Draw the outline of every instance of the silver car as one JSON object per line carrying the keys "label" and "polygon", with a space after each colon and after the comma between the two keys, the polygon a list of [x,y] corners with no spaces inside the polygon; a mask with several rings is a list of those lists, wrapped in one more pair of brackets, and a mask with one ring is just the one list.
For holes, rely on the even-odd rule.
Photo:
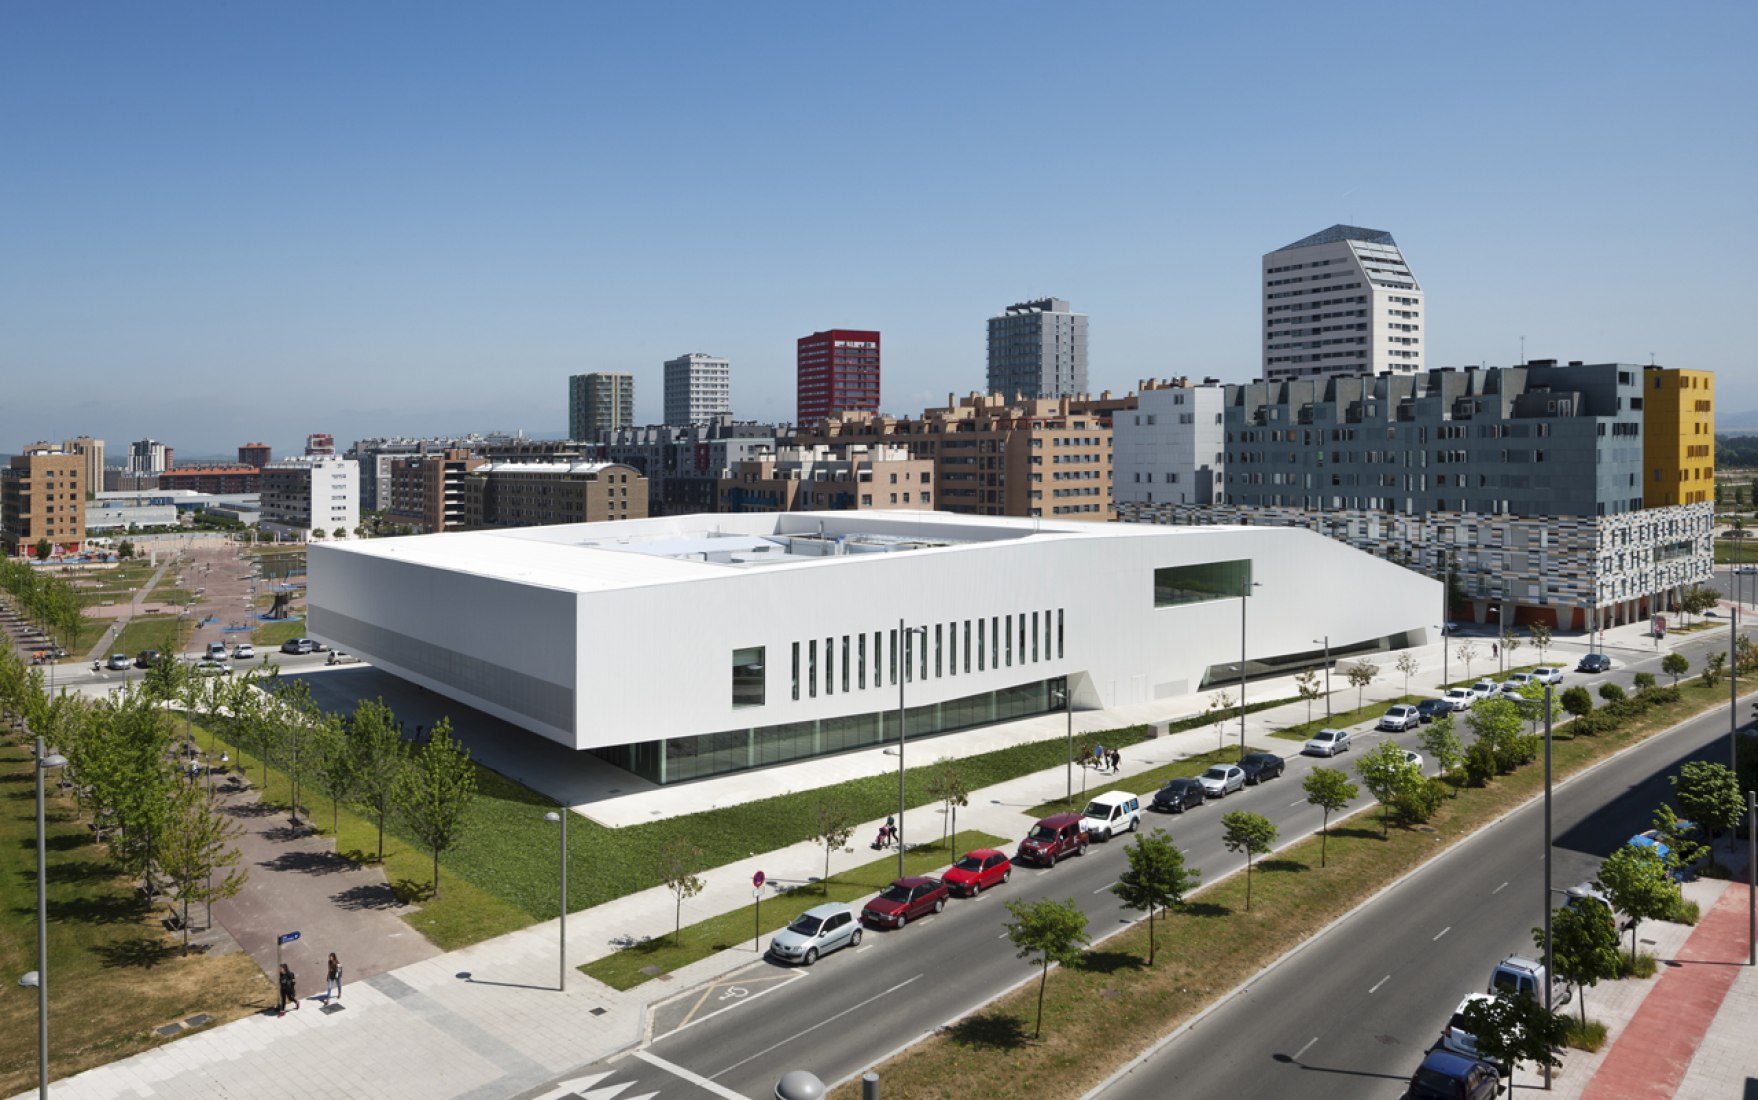
{"label": "silver car", "polygon": [[769,954],[781,961],[801,963],[810,966],[822,955],[842,947],[859,945],[862,931],[858,913],[853,906],[842,903],[827,903],[807,910],[772,938]]}
{"label": "silver car", "polygon": [[1242,790],[1245,785],[1246,775],[1242,768],[1235,765],[1213,765],[1197,777],[1204,790],[1205,796],[1209,798],[1221,798],[1232,792]]}

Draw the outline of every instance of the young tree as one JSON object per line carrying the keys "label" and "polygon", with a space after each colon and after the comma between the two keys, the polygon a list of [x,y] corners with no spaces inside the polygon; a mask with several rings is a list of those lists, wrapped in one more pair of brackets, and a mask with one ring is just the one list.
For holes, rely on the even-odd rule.
{"label": "young tree", "polygon": [[339,803],[354,798],[353,758],[348,733],[339,714],[324,713],[311,726],[306,735],[307,757],[322,789],[332,800],[332,833],[339,835]]}
{"label": "young tree", "polygon": [[822,801],[818,804],[816,830],[813,839],[825,847],[825,871],[821,881],[824,894],[828,897],[829,889],[831,856],[834,850],[845,845],[852,835],[854,827],[853,819],[843,805],[829,801]]}
{"label": "young tree", "polygon": [[956,836],[956,815],[958,808],[968,806],[970,791],[956,760],[947,757],[935,764],[928,776],[928,793],[930,798],[944,806],[942,847],[949,847],[947,840],[949,827],[951,835]]}
{"label": "young tree", "polygon": [[247,879],[247,870],[237,869],[242,853],[233,845],[244,829],[233,819],[216,812],[212,799],[198,786],[192,784],[176,788],[157,851],[156,864],[175,889],[182,906],[183,953],[187,956],[189,945],[189,902],[212,902],[237,895]]}
{"label": "young tree", "polygon": [[1248,912],[1251,906],[1253,859],[1269,852],[1278,835],[1276,827],[1269,819],[1261,815],[1245,811],[1234,811],[1223,816],[1222,821],[1224,832],[1223,843],[1228,850],[1247,854],[1247,892],[1246,907]]}
{"label": "young tree", "polygon": [[1295,684],[1299,697],[1306,702],[1306,722],[1310,725],[1312,718],[1312,703],[1323,694],[1322,681],[1320,675],[1312,669],[1307,669],[1296,675]]}
{"label": "young tree", "polygon": [[1217,732],[1218,738],[1217,749],[1221,748],[1225,742],[1226,728],[1234,712],[1234,700],[1228,691],[1218,691],[1210,696],[1204,715]]}
{"label": "young tree", "polygon": [[1307,802],[1320,808],[1323,814],[1321,832],[1321,867],[1325,867],[1328,844],[1328,818],[1331,813],[1343,810],[1359,793],[1359,789],[1342,770],[1316,765],[1302,783]]}
{"label": "young tree", "polygon": [[393,798],[400,820],[432,854],[434,898],[439,898],[439,856],[457,844],[469,808],[477,791],[477,776],[468,748],[452,739],[449,719],[442,718],[435,724],[428,740],[399,773],[394,784]]}
{"label": "young tree", "polygon": [[393,713],[381,700],[360,700],[354,713],[349,736],[354,798],[376,817],[378,834],[377,861],[383,862],[385,817],[392,807],[399,773],[406,767],[406,754]]}
{"label": "young tree", "polygon": [[1690,661],[1684,654],[1674,651],[1667,654],[1662,660],[1661,667],[1663,672],[1671,676],[1673,685],[1676,687],[1680,678],[1688,672],[1690,667]]}
{"label": "young tree", "polygon": [[1502,633],[1500,640],[1502,652],[1508,666],[1515,665],[1514,653],[1523,643],[1519,635],[1510,631]]}
{"label": "young tree", "polygon": [[1088,919],[1071,897],[1063,903],[1048,899],[1039,902],[1009,901],[1006,906],[1013,919],[1005,924],[1006,935],[1016,948],[1017,957],[1030,960],[1041,968],[1039,994],[1034,1039],[1041,1037],[1043,1003],[1049,966],[1053,963],[1069,965],[1077,961],[1090,940],[1087,929]]}
{"label": "young tree", "polygon": [[1434,762],[1440,774],[1445,775],[1450,773],[1463,761],[1465,750],[1462,740],[1458,734],[1453,716],[1449,713],[1441,716],[1420,731],[1419,742],[1423,751]]}
{"label": "young tree", "polygon": [[1682,820],[1674,809],[1668,803],[1661,803],[1654,812],[1652,819],[1654,835],[1668,850],[1664,859],[1670,872],[1677,874],[1680,869],[1694,865],[1706,852],[1706,846],[1695,839],[1697,828],[1696,824],[1688,820]]}
{"label": "young tree", "polygon": [[52,552],[52,546],[47,538],[39,538],[32,549],[38,561],[47,561]]}
{"label": "young tree", "polygon": [[1493,754],[1497,771],[1503,774],[1511,772],[1520,762],[1521,715],[1517,706],[1511,701],[1497,698],[1485,700],[1473,706],[1468,714],[1467,722],[1478,742],[1487,746]]}
{"label": "young tree", "polygon": [[1584,686],[1576,685],[1563,690],[1561,697],[1562,708],[1573,717],[1580,718],[1590,713],[1593,709],[1592,696]]}
{"label": "young tree", "polygon": [[[1598,981],[1616,978],[1619,972],[1618,933],[1612,911],[1603,905],[1562,906],[1553,912],[1551,921],[1550,966],[1555,975],[1574,986],[1579,993],[1582,1025],[1586,1024],[1585,989],[1597,985]],[[1541,957],[1545,957],[1544,929],[1536,926],[1532,932]]]}
{"label": "young tree", "polygon": [[1652,690],[1656,685],[1654,674],[1644,671],[1634,673],[1632,683],[1635,691],[1639,694]]}
{"label": "young tree", "polygon": [[1401,800],[1409,796],[1413,788],[1422,783],[1421,770],[1414,764],[1406,761],[1404,749],[1393,741],[1386,739],[1356,762],[1355,770],[1362,783],[1381,805],[1382,835],[1389,836],[1389,823],[1392,807]]}
{"label": "young tree", "polygon": [[1466,666],[1468,681],[1472,675],[1471,669],[1473,662],[1481,656],[1481,652],[1475,642],[1470,640],[1464,640],[1457,645],[1454,652],[1455,657],[1462,661]]}
{"label": "young tree", "polygon": [[1363,706],[1363,694],[1365,689],[1379,674],[1381,670],[1379,665],[1365,658],[1354,662],[1345,668],[1346,677],[1351,685],[1358,688],[1358,710]]}
{"label": "young tree", "polygon": [[1534,622],[1528,626],[1528,634],[1533,645],[1538,652],[1539,664],[1544,664],[1546,660],[1546,654],[1553,640],[1553,630],[1547,623]]}
{"label": "young tree", "polygon": [[1618,684],[1607,682],[1600,685],[1598,693],[1603,701],[1610,702],[1616,702],[1627,698],[1627,694]]}
{"label": "young tree", "polygon": [[1669,778],[1684,815],[1707,829],[1711,842],[1717,833],[1728,832],[1731,850],[1734,831],[1746,813],[1746,803],[1734,772],[1724,764],[1707,761],[1688,761],[1682,765],[1678,774]]}
{"label": "young tree", "polygon": [[1727,660],[1726,653],[1717,651],[1709,654],[1705,657],[1704,666],[1700,673],[1700,680],[1705,687],[1712,688],[1716,687],[1723,674]]}
{"label": "young tree", "polygon": [[1562,1047],[1566,1036],[1566,1027],[1560,1014],[1549,1011],[1529,993],[1513,996],[1502,995],[1469,1003],[1461,1014],[1461,1026],[1473,1037],[1479,1058],[1510,1069],[1523,1060],[1542,1066],[1560,1066],[1562,1061],[1554,1053]]}
{"label": "young tree", "polygon": [[1409,696],[1409,681],[1411,676],[1420,670],[1420,663],[1412,651],[1405,650],[1400,655],[1394,666],[1396,670],[1402,674],[1404,683],[1403,688],[1403,695]]}
{"label": "young tree", "polygon": [[1155,956],[1154,913],[1182,903],[1186,895],[1200,883],[1200,870],[1187,867],[1182,852],[1163,829],[1156,828],[1140,836],[1124,851],[1130,867],[1110,889],[1126,907],[1147,913],[1149,926],[1149,953],[1147,964],[1152,967]]}
{"label": "young tree", "polygon": [[697,874],[704,857],[702,851],[684,837],[679,836],[667,843],[660,852],[660,879],[674,895],[674,943],[681,943],[681,907],[685,901],[701,893],[706,884]]}
{"label": "young tree", "polygon": [[1595,884],[1604,892],[1614,908],[1630,917],[1631,961],[1633,966],[1637,956],[1637,929],[1642,920],[1663,919],[1678,901],[1678,888],[1663,860],[1653,849],[1623,845],[1602,861]]}
{"label": "young tree", "polygon": [[161,702],[167,702],[180,697],[183,682],[191,676],[188,666],[168,652],[163,652],[148,668],[143,680],[144,690],[149,698]]}

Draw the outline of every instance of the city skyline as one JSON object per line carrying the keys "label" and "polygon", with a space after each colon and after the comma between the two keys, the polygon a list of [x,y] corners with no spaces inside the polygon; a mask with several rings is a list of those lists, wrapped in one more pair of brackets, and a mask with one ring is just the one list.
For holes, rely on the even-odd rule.
{"label": "city skyline", "polygon": [[[325,6],[220,12],[175,4],[147,10],[34,8],[11,13],[0,86],[16,106],[0,124],[13,164],[0,185],[10,224],[0,300],[8,399],[0,408],[0,451],[89,433],[116,445],[150,436],[189,456],[225,455],[252,439],[290,455],[309,431],[360,436],[565,431],[562,379],[599,370],[635,375],[638,423],[660,421],[663,361],[690,347],[732,360],[732,409],[740,419],[791,420],[798,335],[854,324],[886,333],[883,410],[905,414],[984,387],[986,321],[1001,303],[1055,295],[1092,316],[1089,390],[1129,391],[1142,377],[1259,375],[1262,254],[1339,222],[1393,233],[1426,290],[1425,366],[1511,365],[1525,358],[1648,363],[1719,372],[1719,406],[1732,417],[1758,408],[1758,382],[1736,344],[1741,254],[1756,236],[1741,184],[1753,170],[1753,76],[1737,53],[1758,17],[1736,4],[1603,8],[1595,20],[1504,4],[1457,11],[1277,9],[1270,25],[1241,12],[1007,10],[934,10],[930,34],[909,11],[808,19],[692,6],[689,17],[536,5],[482,19],[467,10]],[[1305,96],[1348,93],[1351,69],[1380,56],[1394,69],[1356,143],[1293,118]],[[1037,159],[1028,173],[993,148],[1067,132],[1074,154]],[[828,176],[794,170],[799,150],[841,140],[854,170]],[[706,74],[666,87],[647,79],[659,67]]]}

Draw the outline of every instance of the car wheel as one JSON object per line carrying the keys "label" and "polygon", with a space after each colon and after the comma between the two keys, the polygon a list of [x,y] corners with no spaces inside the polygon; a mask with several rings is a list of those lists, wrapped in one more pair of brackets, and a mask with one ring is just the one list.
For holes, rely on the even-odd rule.
{"label": "car wheel", "polygon": [[1075,854],[1082,857],[1086,854],[1087,846],[1083,844],[1077,847]]}
{"label": "car wheel", "polygon": [[946,903],[944,898],[940,898],[936,900],[934,907],[934,912],[937,914],[943,911]]}
{"label": "car wheel", "polygon": [[1132,834],[1136,832],[1139,823],[1138,819],[1131,818],[1128,831]]}
{"label": "car wheel", "polygon": [[1004,884],[1010,881],[1011,873],[1011,866],[1004,873],[1001,880]]}
{"label": "car wheel", "polygon": [[850,947],[858,947],[861,943],[863,932],[861,928],[857,927],[852,934],[849,943]]}
{"label": "car wheel", "polygon": [[802,960],[804,965],[809,966],[813,965],[819,957],[819,951],[815,948],[809,948]]}
{"label": "car wheel", "polygon": [[980,895],[982,888],[981,880],[973,880],[970,889],[970,896],[974,898]]}
{"label": "car wheel", "polygon": [[1047,858],[1047,866],[1053,868],[1056,864],[1058,858],[1056,852],[1050,852]]}
{"label": "car wheel", "polygon": [[903,928],[908,922],[908,916],[907,912],[901,911],[896,916],[895,927],[899,929]]}

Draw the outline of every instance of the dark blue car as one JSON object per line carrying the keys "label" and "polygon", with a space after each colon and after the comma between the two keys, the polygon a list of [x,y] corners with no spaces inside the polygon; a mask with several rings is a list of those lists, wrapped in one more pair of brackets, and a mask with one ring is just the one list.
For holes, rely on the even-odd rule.
{"label": "dark blue car", "polygon": [[1431,698],[1420,701],[1416,706],[1422,723],[1428,723],[1454,712],[1450,701],[1438,698]]}
{"label": "dark blue car", "polygon": [[1490,1063],[1442,1049],[1438,1049],[1429,1053],[1411,1079],[1406,1100],[1491,1100],[1501,1089],[1499,1072]]}

